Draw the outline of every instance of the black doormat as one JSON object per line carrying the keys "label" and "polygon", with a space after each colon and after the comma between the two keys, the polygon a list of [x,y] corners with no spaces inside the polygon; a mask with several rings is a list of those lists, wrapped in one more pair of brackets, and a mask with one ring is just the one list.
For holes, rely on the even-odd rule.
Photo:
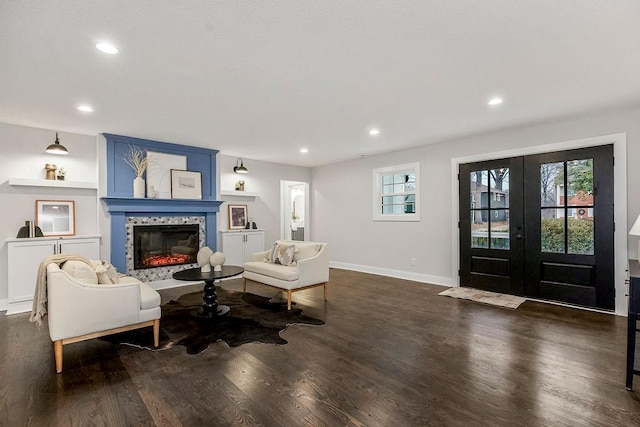
{"label": "black doormat", "polygon": [[202,305],[202,291],[183,295],[176,301],[171,301],[161,307],[162,315],[160,322],[160,342],[158,348],[153,347],[153,337],[150,328],[144,328],[103,337],[107,341],[131,345],[154,350],[171,348],[176,345],[186,346],[188,354],[200,353],[213,343],[224,340],[231,348],[247,343],[256,342],[284,345],[288,342],[279,335],[290,324],[325,325],[325,321],[304,315],[301,309],[293,308],[289,311],[285,302],[271,303],[269,298],[247,293],[230,291],[217,287],[218,303],[230,306],[230,314],[212,319],[201,319],[192,317],[191,312]]}

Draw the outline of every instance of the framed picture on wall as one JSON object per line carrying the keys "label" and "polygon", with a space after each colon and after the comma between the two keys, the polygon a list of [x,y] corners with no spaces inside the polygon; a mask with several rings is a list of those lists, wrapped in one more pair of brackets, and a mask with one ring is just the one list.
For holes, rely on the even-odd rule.
{"label": "framed picture on wall", "polygon": [[45,200],[36,200],[36,224],[41,229],[44,236],[68,236],[75,235],[75,201]]}
{"label": "framed picture on wall", "polygon": [[202,199],[202,181],[201,172],[171,169],[171,195],[172,199]]}
{"label": "framed picture on wall", "polygon": [[244,229],[246,225],[248,216],[247,215],[247,205],[233,205],[229,204],[228,207],[229,230],[238,229]]}

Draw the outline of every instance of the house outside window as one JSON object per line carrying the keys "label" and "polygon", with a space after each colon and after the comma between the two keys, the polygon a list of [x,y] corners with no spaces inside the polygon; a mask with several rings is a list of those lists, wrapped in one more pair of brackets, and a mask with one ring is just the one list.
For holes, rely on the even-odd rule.
{"label": "house outside window", "polygon": [[373,221],[420,221],[419,192],[419,163],[406,164],[375,169],[373,171]]}

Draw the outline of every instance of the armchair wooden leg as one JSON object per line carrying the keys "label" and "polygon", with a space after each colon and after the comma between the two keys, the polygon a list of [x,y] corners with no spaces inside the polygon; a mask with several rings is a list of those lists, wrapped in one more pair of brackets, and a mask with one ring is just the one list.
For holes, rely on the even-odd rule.
{"label": "armchair wooden leg", "polygon": [[153,329],[154,343],[154,347],[158,347],[159,345],[159,329],[160,321],[161,320],[158,319],[154,320]]}
{"label": "armchair wooden leg", "polygon": [[291,306],[292,292],[291,290],[288,290],[287,295],[287,304],[288,310],[291,310]]}
{"label": "armchair wooden leg", "polygon": [[324,294],[324,300],[327,301],[327,283],[325,283],[323,284]]}
{"label": "armchair wooden leg", "polygon": [[63,345],[62,340],[56,340],[58,341],[54,341],[54,353],[56,368],[56,373],[61,373],[63,368]]}
{"label": "armchair wooden leg", "polygon": [[248,279],[244,278],[243,291],[243,293],[246,293],[247,284],[247,280]]}

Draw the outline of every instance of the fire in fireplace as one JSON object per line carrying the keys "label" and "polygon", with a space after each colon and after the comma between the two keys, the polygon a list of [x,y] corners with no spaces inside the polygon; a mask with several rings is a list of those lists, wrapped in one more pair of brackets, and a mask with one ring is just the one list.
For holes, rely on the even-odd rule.
{"label": "fire in fireplace", "polygon": [[137,225],[133,227],[134,238],[133,243],[134,257],[134,269],[144,269],[194,263],[199,249],[199,224],[186,224],[184,225]]}

